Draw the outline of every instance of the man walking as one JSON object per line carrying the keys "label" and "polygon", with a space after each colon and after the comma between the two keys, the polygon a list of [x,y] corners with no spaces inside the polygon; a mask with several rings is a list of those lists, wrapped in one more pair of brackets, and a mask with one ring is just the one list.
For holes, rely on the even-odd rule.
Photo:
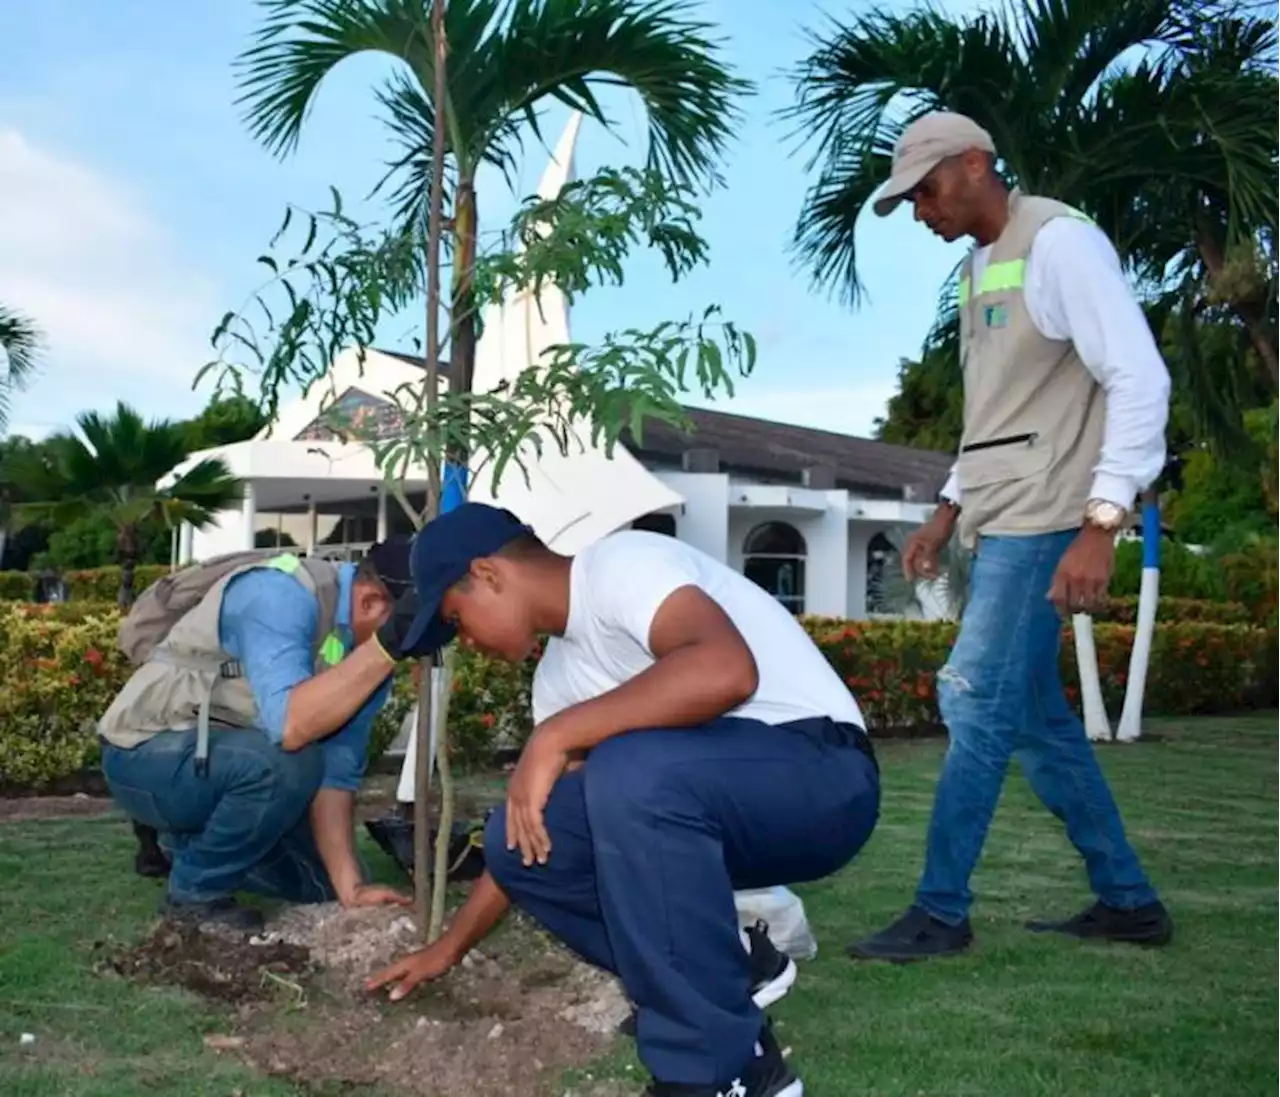
{"label": "man walking", "polygon": [[262,925],[260,912],[234,902],[238,890],[299,902],[338,900],[349,907],[412,901],[390,888],[364,884],[354,845],[354,800],[363,775],[372,722],[388,696],[395,662],[406,654],[400,641],[416,613],[406,539],[376,545],[360,564],[252,552],[225,557],[177,572],[145,591],[120,629],[120,645],[139,666],[99,721],[103,772],[114,799],[135,821],[155,830],[173,857],[163,911],[169,918],[251,931]]}
{"label": "man walking", "polygon": [[1097,902],[1072,918],[1028,924],[1032,930],[1159,945],[1172,938],[1172,921],[1144,873],[1080,721],[1066,699],[1058,668],[1062,616],[1091,610],[1106,593],[1113,566],[1115,537],[1136,497],[1163,469],[1170,382],[1166,368],[1109,240],[1085,216],[1058,201],[1008,190],[993,166],[997,151],[989,134],[966,116],[936,111],[909,125],[895,148],[891,179],[874,210],[885,217],[903,200],[912,203],[916,218],[948,242],[971,236],[976,245],[962,265],[959,300],[964,409],[961,449],[935,515],[909,541],[902,561],[908,578],[937,576],[937,556],[957,527],[963,544],[975,551],[970,595],[954,648],[938,676],[939,705],[950,736],[927,839],[926,865],[912,907],[889,927],[849,947],[852,957],[902,962],[961,953],[972,943],[970,877],[982,849],[1010,758],[1016,756],[1038,797],[1062,822],[1083,859]]}

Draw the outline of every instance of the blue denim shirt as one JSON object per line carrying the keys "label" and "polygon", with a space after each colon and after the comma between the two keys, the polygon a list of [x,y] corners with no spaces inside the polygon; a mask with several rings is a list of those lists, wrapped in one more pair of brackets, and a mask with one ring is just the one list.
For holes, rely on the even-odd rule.
{"label": "blue denim shirt", "polygon": [[[226,587],[219,626],[222,648],[241,663],[255,697],[262,729],[277,744],[281,742],[291,689],[316,673],[312,645],[317,626],[318,602],[295,577],[274,569],[260,568],[236,576]],[[323,787],[356,791],[365,772],[368,745],[374,718],[389,696],[392,682],[389,677],[342,728],[320,741],[324,762]],[[335,628],[350,652],[355,643],[350,624],[355,564],[345,563],[339,566],[339,592]]]}

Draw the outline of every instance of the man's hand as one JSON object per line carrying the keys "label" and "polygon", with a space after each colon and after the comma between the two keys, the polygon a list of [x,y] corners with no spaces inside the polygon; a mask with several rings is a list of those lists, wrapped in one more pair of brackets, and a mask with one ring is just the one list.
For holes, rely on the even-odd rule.
{"label": "man's hand", "polygon": [[388,658],[398,662],[412,655],[404,649],[404,640],[418,612],[420,605],[415,586],[410,585],[395,602],[387,619],[376,631],[376,641]]}
{"label": "man's hand", "polygon": [[959,510],[954,506],[944,502],[937,509],[928,521],[908,537],[902,557],[903,574],[907,580],[924,579],[935,579],[938,574],[939,555],[951,538]]}
{"label": "man's hand", "polygon": [[550,839],[544,824],[543,811],[553,786],[564,771],[568,762],[568,753],[547,730],[540,729],[535,731],[527,743],[508,784],[506,821],[508,850],[520,848],[523,864],[527,867],[535,861],[545,865],[551,850]]}
{"label": "man's hand", "polygon": [[349,897],[342,900],[342,905],[349,908],[389,905],[412,906],[413,897],[389,886],[374,884],[363,884],[356,887]]}
{"label": "man's hand", "polygon": [[447,937],[442,937],[423,949],[409,954],[368,978],[365,984],[366,992],[372,992],[390,985],[388,997],[391,1001],[398,1001],[410,993],[420,983],[437,979],[446,973],[460,961],[461,957]]}
{"label": "man's hand", "polygon": [[1064,617],[1076,613],[1087,613],[1097,608],[1106,596],[1114,566],[1115,534],[1086,524],[1061,558],[1047,596]]}

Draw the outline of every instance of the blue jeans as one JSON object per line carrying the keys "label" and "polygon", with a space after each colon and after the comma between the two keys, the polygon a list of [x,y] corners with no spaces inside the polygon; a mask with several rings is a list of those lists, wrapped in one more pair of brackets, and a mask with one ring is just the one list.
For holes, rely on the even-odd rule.
{"label": "blue jeans", "polygon": [[950,738],[928,831],[927,860],[915,901],[933,916],[949,924],[960,924],[973,904],[969,879],[979,857],[1011,757],[1016,757],[1039,799],[1065,826],[1069,838],[1083,857],[1092,889],[1102,902],[1117,909],[1133,909],[1157,898],[1126,837],[1121,817],[1082,724],[1066,699],[1059,669],[1061,618],[1046,596],[1060,558],[1077,533],[1071,530],[1043,535],[981,537],[972,570],[971,594],[954,647],[937,680],[939,704]]}
{"label": "blue jeans", "polygon": [[751,998],[748,959],[740,940],[733,891],[820,879],[845,866],[869,839],[879,814],[879,779],[873,760],[854,746],[823,739],[836,725],[820,719],[779,726],[728,717],[700,728],[638,731],[616,736],[595,747],[583,768],[562,776],[553,789],[543,816],[553,845],[547,865],[523,867],[519,852],[506,850],[504,808],[492,814],[485,831],[486,867],[511,901],[584,959],[619,976],[636,1010],[639,1058],[660,1081],[715,1086],[735,1077],[749,1060],[764,1020]]}
{"label": "blue jeans", "polygon": [[311,833],[308,808],[322,782],[323,762],[319,746],[314,744],[296,752],[286,752],[257,729],[216,729],[211,730],[208,773],[199,777],[194,769],[195,730],[163,732],[130,750],[103,743],[102,769],[114,800],[129,816],[160,831],[160,842],[174,857],[167,890],[172,901],[183,903],[212,901],[241,890],[295,902],[321,902],[336,897]]}

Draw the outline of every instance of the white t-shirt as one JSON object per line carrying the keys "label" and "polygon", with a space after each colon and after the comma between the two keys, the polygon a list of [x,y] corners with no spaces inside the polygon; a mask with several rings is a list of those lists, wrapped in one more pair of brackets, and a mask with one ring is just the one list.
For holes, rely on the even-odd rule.
{"label": "white t-shirt", "polygon": [[532,691],[533,718],[538,724],[565,708],[594,698],[632,679],[656,662],[649,645],[649,629],[660,606],[676,589],[693,584],[717,602],[741,633],[757,662],[759,685],[752,698],[727,714],[773,724],[820,716],[865,727],[861,712],[850,691],[795,618],[756,583],[700,551],[667,535],[627,529],[610,535],[584,549],[572,562],[569,618],[564,636],[550,639],[535,673]]}

